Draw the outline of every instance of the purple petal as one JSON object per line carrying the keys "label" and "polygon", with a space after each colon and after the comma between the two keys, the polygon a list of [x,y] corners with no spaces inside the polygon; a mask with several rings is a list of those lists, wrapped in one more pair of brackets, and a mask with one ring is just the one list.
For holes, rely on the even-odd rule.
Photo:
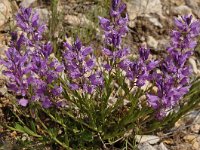
{"label": "purple petal", "polygon": [[19,100],[19,104],[24,107],[26,107],[28,103],[28,100],[24,98],[23,98]]}

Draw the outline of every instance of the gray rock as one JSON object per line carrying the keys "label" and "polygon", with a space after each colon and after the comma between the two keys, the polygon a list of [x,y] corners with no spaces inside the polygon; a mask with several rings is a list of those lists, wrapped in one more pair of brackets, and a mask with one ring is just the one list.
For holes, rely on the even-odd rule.
{"label": "gray rock", "polygon": [[0,87],[0,95],[5,95],[7,92],[7,87],[5,85],[2,87]]}
{"label": "gray rock", "polygon": [[157,136],[153,135],[136,135],[135,138],[136,142],[140,143],[144,143],[155,144],[159,142],[160,140],[161,139]]}
{"label": "gray rock", "polygon": [[174,13],[176,15],[183,15],[192,14],[192,12],[191,8],[187,7],[189,6],[182,5],[181,6],[175,7],[174,6],[171,10],[173,14]]}
{"label": "gray rock", "polygon": [[[129,16],[129,25],[130,27],[134,27],[134,22],[136,18],[136,17],[140,16],[144,16],[148,18],[150,22],[151,22],[156,26],[162,27],[162,25],[159,21],[158,18],[164,18],[163,14],[162,13],[162,5],[160,0],[129,0],[131,1],[127,2],[127,12]],[[154,14],[157,14],[155,15],[159,17],[157,17],[156,18]]]}
{"label": "gray rock", "polygon": [[198,3],[200,3],[200,1],[198,0],[185,0],[186,5],[190,7],[191,9],[192,7],[192,12],[199,17],[200,17],[200,12]]}
{"label": "gray rock", "polygon": [[158,150],[168,150],[168,148],[162,143],[161,143],[155,148]]}
{"label": "gray rock", "polygon": [[147,42],[148,46],[152,48],[157,49],[158,43],[158,42],[154,37],[150,36],[147,37]]}
{"label": "gray rock", "polygon": [[10,0],[1,0],[0,3],[0,31],[1,29],[1,28],[4,24],[5,26],[5,24],[9,19],[12,15],[12,11],[10,2],[8,1]]}
{"label": "gray rock", "polygon": [[40,20],[44,23],[48,23],[49,19],[49,11],[45,8],[35,8],[34,10],[38,12],[39,14]]}
{"label": "gray rock", "polygon": [[[64,19],[67,24],[74,26],[89,26],[93,28],[96,28],[93,22],[86,18],[86,16],[82,14],[78,14],[77,16],[75,15],[65,15]],[[96,29],[98,33],[99,30],[100,29]]]}
{"label": "gray rock", "polygon": [[128,2],[127,3],[127,10],[129,17],[130,20],[134,20],[137,16],[139,16],[147,14],[155,14],[162,15],[162,5],[160,1],[161,0],[150,0],[152,1],[146,0],[132,0]]}
{"label": "gray rock", "polygon": [[163,25],[159,22],[158,18],[151,16],[147,16],[148,20],[155,26],[162,28],[163,28]]}
{"label": "gray rock", "polygon": [[37,2],[37,0],[23,0],[20,5],[21,5],[21,6],[26,8],[31,6],[33,3]]}
{"label": "gray rock", "polygon": [[189,58],[189,62],[191,65],[194,73],[198,76],[200,75],[200,70],[198,69],[196,61],[194,57],[190,57],[192,58]]}
{"label": "gray rock", "polygon": [[156,150],[156,148],[155,148],[148,143],[146,141],[145,143],[139,144],[138,147],[139,150]]}
{"label": "gray rock", "polygon": [[194,9],[198,9],[199,8],[198,5],[197,0],[185,0],[185,4],[191,8]]}
{"label": "gray rock", "polygon": [[192,111],[187,114],[184,118],[186,122],[188,121],[195,120],[193,121],[197,124],[200,124],[200,111],[196,110],[198,111]]}

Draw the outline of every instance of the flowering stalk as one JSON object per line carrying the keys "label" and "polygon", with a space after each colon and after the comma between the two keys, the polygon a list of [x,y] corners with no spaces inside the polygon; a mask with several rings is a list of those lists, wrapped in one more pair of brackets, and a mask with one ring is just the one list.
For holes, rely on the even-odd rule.
{"label": "flowering stalk", "polygon": [[104,32],[104,39],[105,45],[103,49],[102,48],[102,53],[108,58],[109,62],[107,62],[104,66],[106,70],[110,70],[117,61],[119,62],[120,60],[121,59],[129,54],[129,48],[123,48],[122,45],[122,38],[127,34],[128,30],[127,23],[128,25],[128,18],[127,13],[124,19],[122,16],[122,12],[123,13],[126,7],[125,3],[123,3],[119,0],[113,0],[111,8],[110,13],[111,20],[101,17],[99,17],[100,23],[100,25]]}
{"label": "flowering stalk", "polygon": [[31,101],[41,101],[44,108],[50,107],[56,96],[60,95],[62,91],[62,88],[56,80],[58,79],[58,74],[65,68],[61,65],[56,58],[51,59],[50,55],[52,52],[52,48],[50,43],[44,44],[40,41],[43,39],[42,35],[46,28],[45,25],[39,25],[39,15],[35,12],[33,12],[31,8],[21,8],[19,13],[16,16],[17,24],[19,28],[23,31],[18,38],[18,36],[16,32],[12,34],[12,38],[11,40],[10,47],[6,53],[7,59],[5,60],[2,59],[1,61],[7,69],[4,73],[7,77],[8,76],[10,81],[8,86],[11,91],[15,93],[22,98],[18,101],[20,105],[25,106]]}
{"label": "flowering stalk", "polygon": [[156,94],[147,94],[149,104],[153,108],[158,111],[158,118],[163,118],[166,114],[167,110],[168,110],[175,106],[184,95],[188,92],[190,87],[189,82],[191,73],[191,69],[187,62],[188,58],[193,54],[193,51],[197,43],[195,39],[200,33],[200,21],[192,21],[192,16],[184,16],[179,19],[175,19],[176,30],[173,30],[171,34],[171,42],[170,47],[167,48],[167,54],[163,61],[160,64],[160,69],[161,73],[155,73],[153,79],[156,84],[157,90]]}
{"label": "flowering stalk", "polygon": [[83,47],[81,41],[77,38],[73,45],[71,45],[67,42],[66,41],[64,45],[66,49],[66,50],[63,54],[64,62],[65,66],[65,70],[70,80],[69,86],[71,90],[82,90],[82,92],[85,92],[91,94],[94,92],[97,87],[101,87],[103,84],[103,79],[100,71],[95,71],[95,67],[97,67],[96,62],[96,60],[93,54],[93,49],[90,47]]}

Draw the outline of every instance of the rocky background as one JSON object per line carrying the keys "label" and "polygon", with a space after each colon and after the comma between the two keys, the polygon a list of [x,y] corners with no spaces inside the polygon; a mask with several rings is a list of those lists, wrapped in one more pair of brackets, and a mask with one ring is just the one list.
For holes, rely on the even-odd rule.
{"label": "rocky background", "polygon": [[[51,32],[51,36],[58,40],[67,34],[69,39],[77,35],[83,40],[85,44],[91,44],[98,49],[101,41],[101,33],[98,27],[98,21],[97,16],[106,16],[108,12],[109,0],[60,0],[57,9],[59,13],[53,19],[51,16],[51,0],[0,0],[0,56],[3,57],[8,44],[10,36],[9,35],[11,31],[15,29],[15,23],[13,19],[15,14],[20,6],[27,7],[32,7],[38,11],[43,22],[49,23],[56,22],[54,30]],[[169,40],[169,35],[170,31],[173,27],[173,18],[185,14],[192,14],[196,19],[200,18],[200,0],[126,0],[127,6],[127,12],[129,16],[129,29],[130,31],[124,43],[131,45],[130,46],[134,54],[140,44],[145,44],[149,46],[154,54],[158,55],[164,52]],[[159,133],[156,135],[137,135],[136,138],[139,144],[138,147],[141,150],[200,150],[200,110],[194,110],[187,115],[181,120],[177,122],[175,127],[169,133]],[[1,72],[2,67],[0,64],[0,123],[6,115],[2,113],[1,107],[2,108],[9,103],[5,97],[7,90],[5,84],[5,77],[3,77]],[[195,76],[200,76],[200,46],[198,46],[195,51],[195,55],[189,59],[193,68]],[[0,144],[5,143],[5,139],[1,135],[1,122],[0,124]],[[9,134],[7,138],[15,138],[17,133],[14,132]],[[28,138],[26,134],[22,138]]]}

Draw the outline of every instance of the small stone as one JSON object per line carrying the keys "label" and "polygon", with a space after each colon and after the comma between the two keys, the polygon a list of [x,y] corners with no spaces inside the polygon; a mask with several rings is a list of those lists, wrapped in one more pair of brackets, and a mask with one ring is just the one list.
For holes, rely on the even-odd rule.
{"label": "small stone", "polygon": [[170,0],[170,2],[178,6],[183,5],[185,4],[184,0]]}
{"label": "small stone", "polygon": [[161,143],[157,146],[157,150],[168,150],[166,146],[162,143]]}
{"label": "small stone", "polygon": [[23,0],[20,5],[21,5],[21,6],[26,8],[31,6],[33,3],[37,2],[37,0]]}
{"label": "small stone", "polygon": [[161,139],[157,136],[151,135],[136,135],[135,138],[136,142],[140,143],[144,143],[155,144],[159,142],[160,140]]}
{"label": "small stone", "polygon": [[48,23],[49,19],[49,11],[45,8],[35,8],[34,10],[38,12],[40,19],[43,23]]}
{"label": "small stone", "polygon": [[7,92],[7,87],[5,85],[2,87],[0,87],[0,95],[5,95]]}
{"label": "small stone", "polygon": [[90,20],[89,20],[83,15],[75,16],[77,15],[66,15],[65,18],[64,18],[67,23],[74,26],[80,26],[89,24]]}
{"label": "small stone", "polygon": [[156,148],[155,148],[148,143],[146,141],[145,143],[139,144],[138,147],[139,150],[156,150]]}
{"label": "small stone", "polygon": [[162,24],[159,22],[158,18],[150,16],[147,17],[150,22],[154,24],[153,25],[157,26],[158,27],[163,28]]}
{"label": "small stone", "polygon": [[152,48],[157,49],[158,44],[157,40],[153,37],[152,36],[148,36],[147,39],[147,43],[151,49]]}
{"label": "small stone", "polygon": [[187,135],[183,137],[184,140],[190,142],[192,142],[196,137],[197,139],[197,135],[191,134],[193,135]]}
{"label": "small stone", "polygon": [[10,2],[8,1],[10,0],[1,0],[0,2],[0,30],[4,29],[2,28],[1,28],[4,24],[5,26],[5,24],[9,19],[12,15],[12,11]]}
{"label": "small stone", "polygon": [[200,148],[200,143],[199,142],[195,142],[192,146],[195,150],[199,150]]}
{"label": "small stone", "polygon": [[127,2],[127,10],[129,17],[130,21],[134,20],[137,16],[141,16],[153,14],[158,14],[159,16],[163,16],[162,13],[162,5],[160,0],[150,0],[152,1],[146,0],[134,0]]}
{"label": "small stone", "polygon": [[192,14],[192,12],[191,8],[187,7],[189,6],[182,5],[177,7],[172,8],[171,12],[172,11],[175,15],[181,15]]}
{"label": "small stone", "polygon": [[195,74],[199,74],[200,72],[200,70],[198,70],[197,65],[197,64],[194,57],[190,57],[192,58],[189,58],[189,62],[192,66],[193,70]]}
{"label": "small stone", "polygon": [[191,131],[198,134],[200,131],[200,124],[195,124],[190,127]]}
{"label": "small stone", "polygon": [[185,0],[186,5],[192,8],[193,9],[198,9],[199,8],[198,4],[196,0]]}
{"label": "small stone", "polygon": [[24,141],[28,140],[27,139],[27,137],[23,136],[21,140]]}

